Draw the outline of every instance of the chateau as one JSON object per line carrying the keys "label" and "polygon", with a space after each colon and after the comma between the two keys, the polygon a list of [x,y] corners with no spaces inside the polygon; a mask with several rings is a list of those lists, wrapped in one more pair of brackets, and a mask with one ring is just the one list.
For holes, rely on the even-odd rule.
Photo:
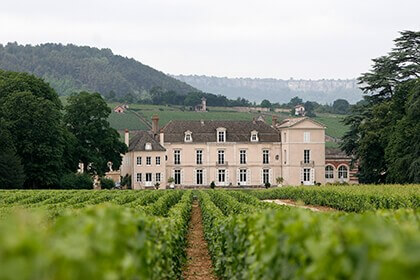
{"label": "chateau", "polygon": [[[283,185],[313,185],[317,183],[325,184],[326,180],[325,170],[329,171],[327,181],[332,180],[329,164],[326,170],[325,145],[325,126],[309,118],[304,117],[286,119],[279,123],[273,116],[272,126],[262,121],[188,121],[180,120],[172,121],[159,130],[159,117],[155,115],[152,119],[152,131],[137,131],[130,136],[130,132],[126,129],[125,136],[125,142],[128,146],[128,151],[124,156],[121,168],[121,175],[132,175],[132,189],[140,189],[152,187],[166,188],[170,183],[168,179],[177,187],[191,187],[208,186],[213,182],[218,186],[228,187],[247,186],[262,186],[268,183],[275,185],[278,178],[283,178]],[[345,173],[340,169],[341,180],[348,181],[348,165]]]}

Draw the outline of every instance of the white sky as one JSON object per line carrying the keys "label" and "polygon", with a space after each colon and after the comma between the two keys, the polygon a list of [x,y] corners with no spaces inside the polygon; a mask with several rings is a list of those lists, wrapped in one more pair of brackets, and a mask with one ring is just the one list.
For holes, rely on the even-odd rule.
{"label": "white sky", "polygon": [[353,78],[368,70],[372,59],[388,52],[400,30],[420,30],[420,0],[291,0],[287,1],[261,0],[257,1],[239,0],[121,0],[117,1],[83,0],[62,1],[58,0],[0,0],[0,44],[16,41],[21,44],[36,44],[48,42],[61,43],[71,43],[112,49],[115,54],[130,57],[166,73],[177,74],[200,74],[232,77],[287,78]]}

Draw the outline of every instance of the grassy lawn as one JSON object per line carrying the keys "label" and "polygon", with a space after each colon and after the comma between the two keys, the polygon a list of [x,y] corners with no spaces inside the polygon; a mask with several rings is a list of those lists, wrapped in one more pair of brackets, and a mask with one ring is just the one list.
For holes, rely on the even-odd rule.
{"label": "grassy lawn", "polygon": [[326,134],[332,137],[337,138],[342,138],[345,133],[348,129],[347,128],[341,121],[342,121],[344,117],[343,115],[325,114],[316,114],[318,115],[314,119],[320,122],[326,126]]}

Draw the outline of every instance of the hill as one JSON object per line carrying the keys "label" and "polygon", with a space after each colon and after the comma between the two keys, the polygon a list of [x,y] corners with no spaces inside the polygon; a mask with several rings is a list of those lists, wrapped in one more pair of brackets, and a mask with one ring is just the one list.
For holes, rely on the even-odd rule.
{"label": "hill", "polygon": [[175,75],[174,77],[191,85],[203,91],[208,92],[222,94],[229,98],[234,99],[239,97],[258,102],[267,99],[273,102],[287,103],[293,96],[298,96],[306,101],[315,101],[319,103],[331,103],[337,99],[346,99],[351,103],[355,103],[362,99],[362,93],[357,84],[356,79],[336,80],[332,79],[312,80],[299,80],[291,79],[287,80],[275,79],[232,78],[207,76],[189,75]]}
{"label": "hill", "polygon": [[29,45],[19,45],[15,43],[9,43],[4,46],[0,44],[0,69],[23,72],[28,72],[45,79],[61,95],[68,95],[75,91],[85,90],[98,92],[104,95],[113,92],[117,97],[128,95],[148,97],[152,88],[160,88],[164,91],[172,91],[182,94],[198,90],[189,85],[141,63],[133,59],[116,55],[109,49],[101,49],[84,46],[54,44],[50,43],[33,46]]}

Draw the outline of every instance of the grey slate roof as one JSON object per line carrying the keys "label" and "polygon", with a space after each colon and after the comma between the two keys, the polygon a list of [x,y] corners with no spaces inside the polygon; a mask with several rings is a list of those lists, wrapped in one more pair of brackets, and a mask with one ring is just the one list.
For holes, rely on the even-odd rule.
{"label": "grey slate roof", "polygon": [[148,131],[137,131],[134,135],[130,140],[129,144],[128,151],[145,151],[145,147],[146,143],[150,143],[152,147],[152,151],[166,151],[166,149],[165,148],[161,146],[159,142],[155,140],[152,133]]}
{"label": "grey slate roof", "polygon": [[250,142],[251,132],[255,130],[258,132],[259,142],[280,142],[279,132],[269,125],[261,121],[214,121],[208,120],[204,121],[186,120],[173,120],[161,129],[164,134],[165,142],[175,143],[178,142],[184,142],[185,131],[192,131],[193,144],[194,143],[216,142],[216,133],[217,129],[222,127],[226,129],[226,142]]}
{"label": "grey slate roof", "polygon": [[350,156],[349,156],[344,152],[340,149],[338,148],[325,148],[325,157],[328,159],[337,159],[344,158],[349,159],[352,157]]}

